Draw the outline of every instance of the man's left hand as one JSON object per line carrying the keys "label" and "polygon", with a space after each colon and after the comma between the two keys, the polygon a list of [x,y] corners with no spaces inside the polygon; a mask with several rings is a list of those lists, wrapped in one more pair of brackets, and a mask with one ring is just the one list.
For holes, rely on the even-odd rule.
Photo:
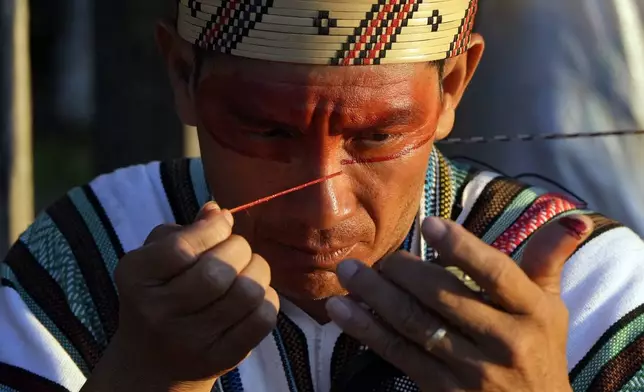
{"label": "man's left hand", "polygon": [[[439,264],[425,263],[406,252],[399,252],[383,260],[373,269],[353,260],[344,261],[338,268],[339,280],[352,296],[331,298],[327,303],[328,314],[345,332],[359,340],[410,377],[424,391],[502,391],[571,392],[567,374],[566,343],[568,331],[568,313],[560,295],[561,275],[564,263],[591,232],[592,222],[588,217],[572,216],[552,223],[535,233],[524,253],[520,267],[503,253],[487,245],[457,224],[436,218],[428,218],[423,225],[423,234],[428,244],[439,252]],[[473,279],[484,291],[488,299],[470,289],[442,266],[456,266]],[[372,311],[366,309],[351,298],[364,302]]]}

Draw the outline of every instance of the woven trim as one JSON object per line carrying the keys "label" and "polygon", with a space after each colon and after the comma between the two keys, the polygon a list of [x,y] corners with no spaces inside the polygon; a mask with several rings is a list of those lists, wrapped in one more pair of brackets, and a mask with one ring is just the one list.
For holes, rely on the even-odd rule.
{"label": "woven trim", "polygon": [[333,386],[337,383],[338,379],[349,363],[361,353],[365,347],[362,343],[350,336],[344,333],[341,333],[336,341],[332,355],[330,370],[331,390],[335,390]]}
{"label": "woven trim", "polygon": [[437,197],[438,210],[437,208],[438,216],[444,219],[450,219],[455,199],[455,194],[451,166],[444,156],[436,149],[438,157],[438,167],[440,186],[440,191]]}
{"label": "woven trim", "polygon": [[627,314],[609,328],[600,338],[581,361],[574,367],[570,373],[571,384],[574,391],[585,391],[589,388],[605,366],[613,360],[627,347],[638,339],[644,330],[644,304],[639,306]]}
{"label": "woven trim", "polygon": [[616,392],[621,390],[624,385],[640,370],[644,361],[644,332],[642,332],[636,340],[619,353],[616,357],[606,364],[595,378],[588,390],[590,392]]}
{"label": "woven trim", "polygon": [[463,199],[463,194],[467,184],[471,182],[474,177],[480,172],[469,165],[460,162],[448,161],[451,167],[454,198],[454,202],[452,208],[452,213],[450,217],[451,220],[456,221],[461,213],[462,213],[464,200]]}
{"label": "woven trim", "polygon": [[244,390],[242,380],[238,369],[236,368],[220,377],[221,383],[221,387],[223,392],[243,392]]}
{"label": "woven trim", "polygon": [[0,390],[5,390],[9,388],[16,391],[29,392],[70,392],[67,389],[45,378],[21,368],[10,365],[4,363],[0,363]]}
{"label": "woven trim", "polygon": [[[100,221],[100,225],[109,239],[112,246],[112,248],[116,255],[116,259],[119,260],[123,257],[125,253],[121,242],[106,212],[94,191],[90,185],[84,185],[82,188],[84,195],[92,207],[92,210],[96,215]],[[116,265],[110,266],[108,264],[108,267],[112,272]],[[76,200],[72,192],[72,200],[76,201]],[[84,210],[77,205],[80,211]],[[90,225],[91,227],[95,225]],[[98,225],[96,225],[97,229]]]}
{"label": "woven trim", "polygon": [[208,186],[205,176],[203,165],[201,159],[190,159],[188,164],[190,168],[190,176],[197,204],[199,208],[211,199],[211,193]]}
{"label": "woven trim", "polygon": [[278,315],[277,326],[274,332],[278,349],[280,354],[291,392],[314,392],[311,376],[311,369],[308,352],[308,346],[306,337],[299,327],[284,314],[281,311]]}
{"label": "woven trim", "polygon": [[91,369],[97,364],[100,357],[101,349],[91,333],[72,311],[65,292],[31,253],[25,244],[20,239],[11,249],[5,260],[5,264],[10,268],[16,280],[18,292],[29,308],[39,320],[56,338],[75,361],[84,374],[88,376]]}
{"label": "woven trim", "polygon": [[[497,222],[507,208],[523,190],[530,187],[516,180],[509,178],[500,177],[492,180],[483,190],[474,205],[463,226],[477,237],[482,238],[487,231]],[[525,208],[529,208],[529,204],[525,203]]]}
{"label": "woven trim", "polygon": [[168,201],[170,205],[177,224],[182,225],[186,225],[193,222],[200,208],[198,204],[192,180],[189,159],[180,159],[177,160],[162,162],[160,166],[160,170],[162,182]]}
{"label": "woven trim", "polygon": [[530,205],[520,217],[506,230],[493,240],[492,246],[501,251],[507,255],[511,255],[540,228],[556,218],[561,214],[576,209],[575,205],[567,200],[551,194],[546,194],[541,196]]}
{"label": "woven trim", "polygon": [[102,348],[107,347],[109,337],[113,336],[117,328],[118,323],[119,301],[113,281],[107,269],[103,255],[97,246],[97,242],[92,235],[84,218],[79,212],[69,196],[65,196],[47,210],[49,215],[58,228],[68,244],[73,254],[79,269],[82,275],[94,306],[84,311],[96,314],[91,317],[99,317],[102,327],[100,331],[93,332]]}

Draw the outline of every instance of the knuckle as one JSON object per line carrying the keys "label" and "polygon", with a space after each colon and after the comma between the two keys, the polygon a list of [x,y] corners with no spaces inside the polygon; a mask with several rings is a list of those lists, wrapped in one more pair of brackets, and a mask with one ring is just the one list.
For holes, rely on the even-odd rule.
{"label": "knuckle", "polygon": [[374,274],[377,273],[370,268],[359,268],[346,282],[345,286],[349,291],[353,291],[357,293],[360,293],[366,290],[369,290],[372,286]]}
{"label": "knuckle", "polygon": [[[436,292],[436,303],[444,309],[459,309],[461,306],[463,301],[462,298],[452,292],[448,289],[443,288],[439,288]],[[459,285],[463,283],[458,282]]]}
{"label": "knuckle", "polygon": [[535,352],[532,344],[532,340],[529,336],[529,334],[525,334],[528,336],[523,336],[520,338],[514,337],[509,343],[509,355],[510,364],[515,368],[519,368],[519,365],[525,362],[526,358],[530,358],[533,353]]}
{"label": "knuckle", "polygon": [[238,257],[242,257],[248,261],[252,255],[252,251],[250,245],[246,239],[239,235],[233,234],[225,241],[230,243],[235,252],[240,256]]}
{"label": "knuckle", "polygon": [[164,224],[160,224],[153,228],[147,237],[144,243],[146,245],[156,242],[162,239],[167,236],[174,231],[179,230],[180,226],[176,225]]}
{"label": "knuckle", "polygon": [[468,238],[464,233],[460,232],[460,226],[454,225],[446,225],[446,231],[443,240],[448,244],[450,249],[461,249],[469,246],[467,239]]}
{"label": "knuckle", "polygon": [[493,260],[489,257],[485,257],[483,264],[489,267],[488,278],[491,285],[496,288],[501,287],[506,279],[510,270],[510,264],[503,262],[498,262],[498,260]]}
{"label": "knuckle", "polygon": [[232,233],[232,227],[221,214],[212,221],[203,221],[201,222],[213,232],[211,234],[216,245],[224,241],[230,237]]}
{"label": "knuckle", "polygon": [[207,285],[212,288],[213,291],[220,294],[228,290],[235,280],[237,274],[233,267],[216,258],[212,258],[207,264],[206,273],[203,275]]}
{"label": "knuckle", "polygon": [[185,237],[182,233],[176,233],[172,234],[168,240],[167,245],[169,249],[170,254],[174,255],[182,259],[187,261],[195,259],[197,255],[196,249],[194,247]]}
{"label": "knuckle", "polygon": [[278,311],[272,303],[265,301],[258,310],[258,316],[257,323],[260,330],[268,332],[273,330],[277,323]]}
{"label": "knuckle", "polygon": [[385,338],[382,347],[382,356],[386,359],[394,363],[399,363],[404,355],[406,343],[402,337],[397,335],[396,335]]}
{"label": "knuckle", "polygon": [[239,287],[240,295],[241,299],[246,306],[259,306],[264,299],[266,294],[266,290],[257,282],[251,279],[239,277],[236,283]]}
{"label": "knuckle", "polygon": [[418,336],[421,332],[421,320],[426,319],[426,316],[420,307],[416,304],[415,304],[411,298],[407,298],[401,305],[401,310],[402,314],[401,319],[401,332],[408,336]]}
{"label": "knuckle", "polygon": [[250,263],[248,264],[262,271],[262,275],[266,281],[266,285],[270,284],[272,278],[270,265],[268,263],[261,255],[256,254],[252,254]]}

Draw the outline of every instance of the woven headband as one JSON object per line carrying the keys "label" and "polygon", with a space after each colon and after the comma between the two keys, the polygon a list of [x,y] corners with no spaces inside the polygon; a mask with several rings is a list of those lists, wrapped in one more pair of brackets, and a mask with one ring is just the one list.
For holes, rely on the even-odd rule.
{"label": "woven headband", "polygon": [[177,30],[182,38],[205,49],[249,58],[294,63],[332,65],[367,65],[435,61],[457,56],[465,51],[469,44],[478,0],[179,0]]}

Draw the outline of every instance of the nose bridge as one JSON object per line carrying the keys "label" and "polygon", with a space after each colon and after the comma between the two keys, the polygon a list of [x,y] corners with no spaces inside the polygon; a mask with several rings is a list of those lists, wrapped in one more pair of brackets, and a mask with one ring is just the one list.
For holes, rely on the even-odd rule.
{"label": "nose bridge", "polygon": [[[331,229],[338,225],[355,213],[357,206],[357,200],[354,193],[350,179],[345,175],[341,175],[305,189],[300,192],[294,193],[291,203],[293,203],[291,211],[295,219],[299,221],[305,226],[322,230]],[[328,174],[326,168],[320,177]]]}
{"label": "nose bridge", "polygon": [[[307,122],[302,149],[299,154],[300,158],[293,169],[299,172],[297,177],[302,178],[304,182],[313,180],[342,171],[341,156],[343,152],[343,140],[342,135],[333,133],[333,111],[334,104],[331,100],[317,96],[314,104],[309,105],[314,108]],[[294,193],[288,202],[291,217],[307,227],[323,230],[332,228],[355,213],[357,202],[350,179],[345,175],[341,175]]]}

